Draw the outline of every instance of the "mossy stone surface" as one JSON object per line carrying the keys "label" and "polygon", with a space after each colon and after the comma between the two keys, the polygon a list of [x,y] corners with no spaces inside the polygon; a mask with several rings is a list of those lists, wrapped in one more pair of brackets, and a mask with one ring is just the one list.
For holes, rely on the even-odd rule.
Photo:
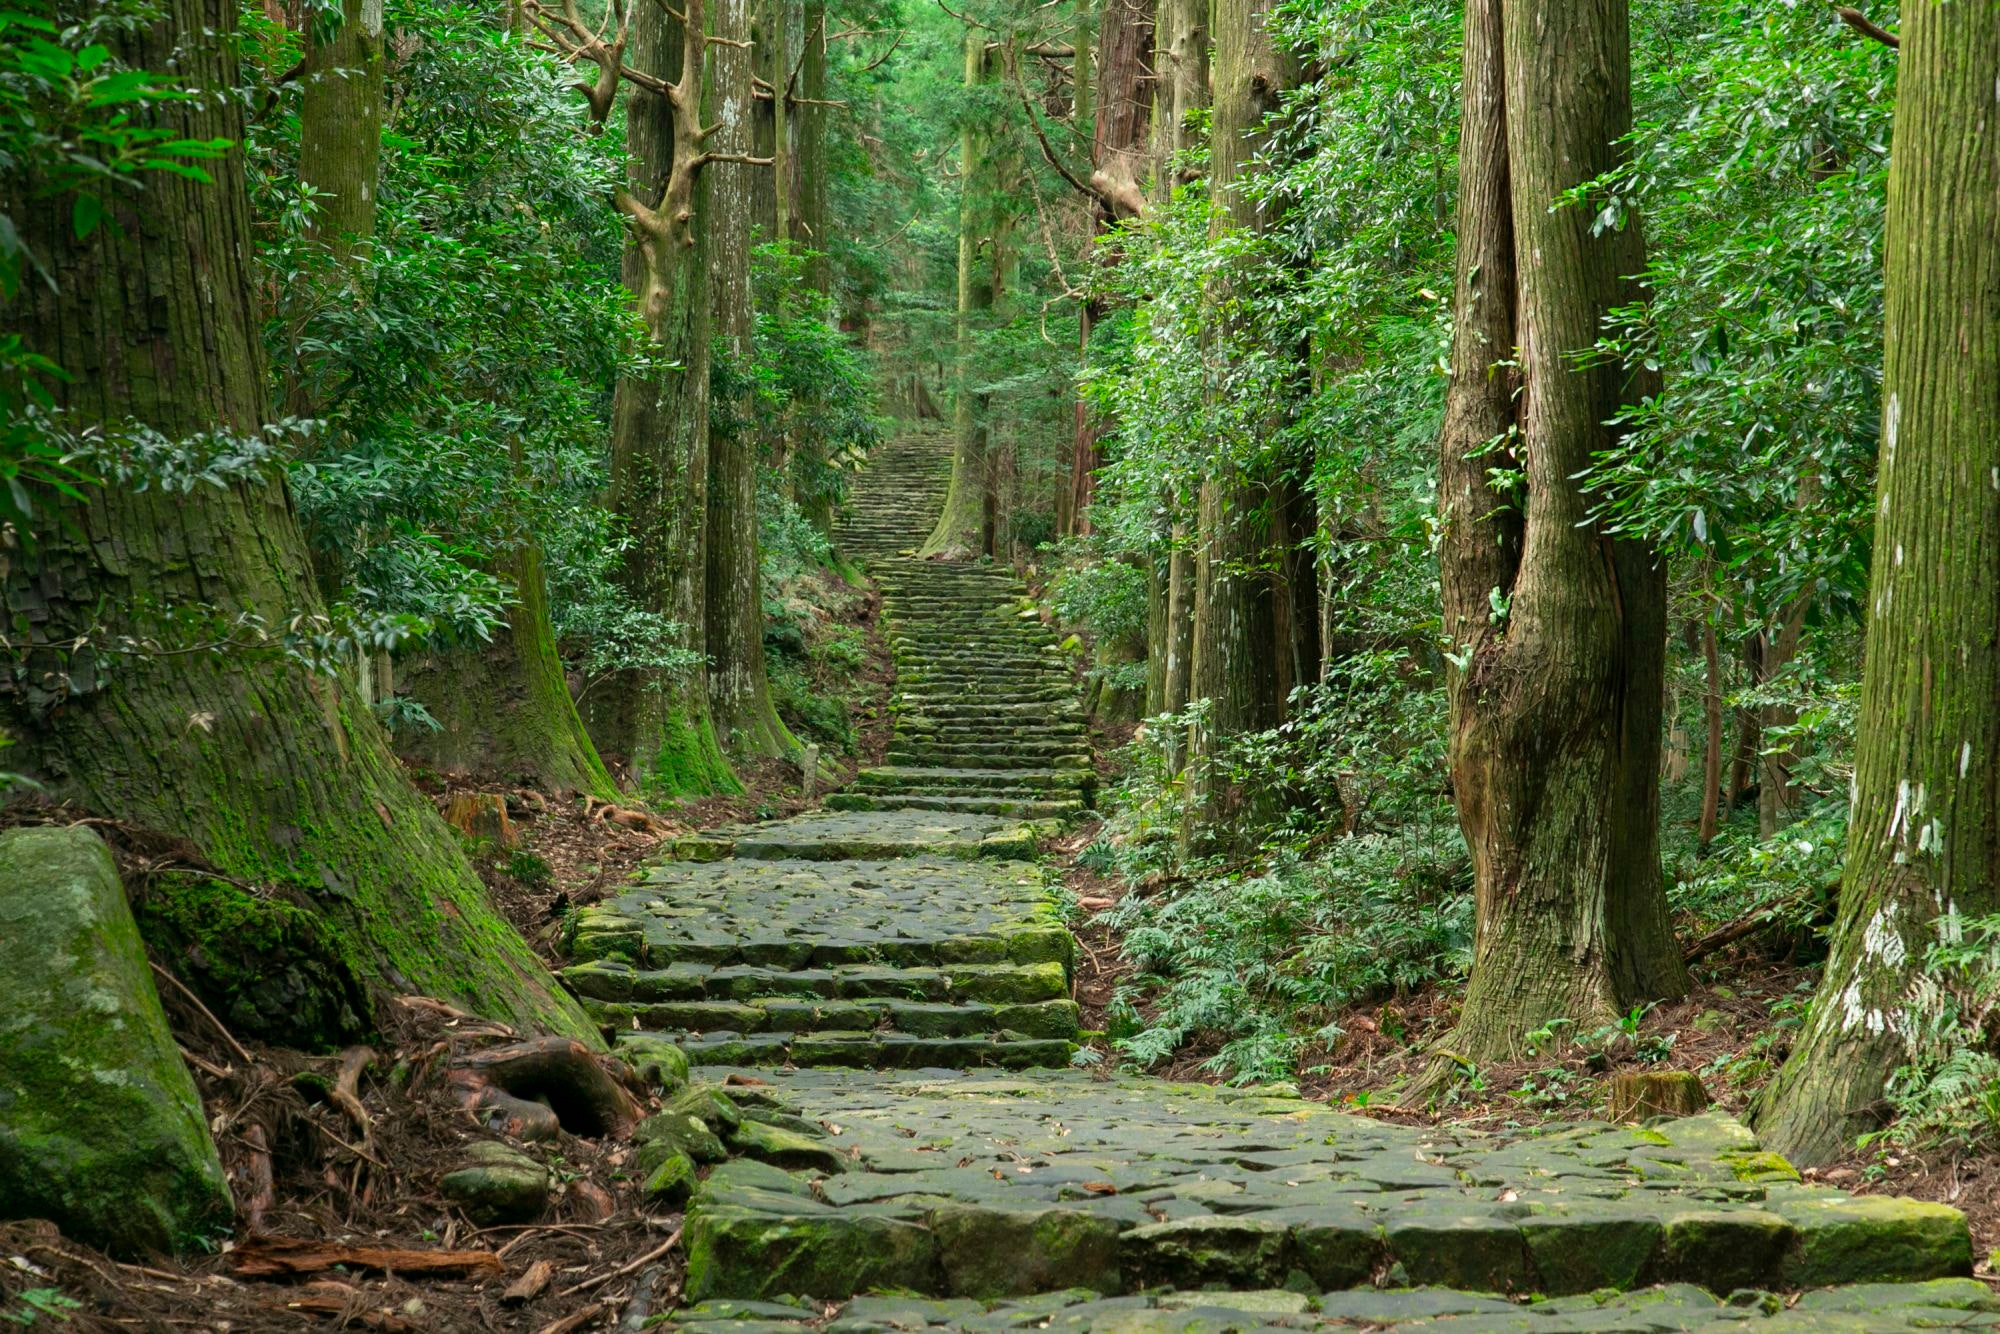
{"label": "mossy stone surface", "polygon": [[195,1086],[167,1025],[141,940],[109,852],[97,834],[84,828],[23,828],[0,833],[0,1217],[49,1217],[71,1236],[125,1255],[188,1249],[228,1228],[233,1204]]}
{"label": "mossy stone surface", "polygon": [[549,1174],[544,1166],[526,1153],[498,1141],[476,1141],[466,1147],[464,1164],[440,1178],[440,1190],[477,1226],[527,1223],[540,1217],[547,1206],[550,1192]]}
{"label": "mossy stone surface", "polygon": [[980,1204],[952,1204],[933,1211],[929,1225],[938,1238],[946,1291],[955,1296],[979,1298],[1010,1297],[1076,1287],[1112,1293],[1122,1291],[1119,1263],[1119,1233],[1115,1222],[1077,1211],[1057,1209],[1023,1210]]}
{"label": "mossy stone surface", "polygon": [[937,1239],[929,1229],[917,1223],[877,1215],[805,1214],[777,1217],[727,1208],[691,1212],[686,1223],[687,1264],[686,1295],[694,1301],[723,1295],[761,1299],[776,1295],[844,1296],[876,1289],[899,1289],[935,1293],[941,1285]]}
{"label": "mossy stone surface", "polygon": [[1956,1210],[1929,1202],[1883,1196],[1819,1197],[1796,1194],[1774,1200],[1770,1206],[1796,1229],[1798,1239],[1783,1269],[1787,1286],[1814,1287],[1838,1283],[1861,1283],[1971,1276],[1972,1245],[1965,1217]]}

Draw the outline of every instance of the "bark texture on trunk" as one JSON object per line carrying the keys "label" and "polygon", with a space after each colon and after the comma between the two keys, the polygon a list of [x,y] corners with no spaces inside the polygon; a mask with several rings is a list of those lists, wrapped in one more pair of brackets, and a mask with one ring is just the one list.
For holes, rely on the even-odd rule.
{"label": "bark texture on trunk", "polygon": [[1179,181],[1172,159],[1187,149],[1194,139],[1192,116],[1209,104],[1209,0],[1158,0],[1155,60],[1156,138],[1154,197],[1164,202]]}
{"label": "bark texture on trunk", "polygon": [[[765,667],[757,507],[758,442],[750,394],[755,322],[750,283],[751,230],[756,211],[757,179],[770,168],[719,159],[704,169],[708,201],[700,245],[709,279],[716,344],[729,361],[716,378],[717,399],[710,410],[714,426],[709,453],[707,580],[708,685],[712,715],[725,750],[737,756],[785,757],[800,750],[772,705]],[[751,51],[740,45],[751,38],[750,0],[713,0],[711,11],[716,42],[711,53],[709,150],[720,155],[752,155],[755,119]]]}
{"label": "bark texture on trunk", "polygon": [[313,19],[308,19],[308,67],[301,90],[299,175],[316,192],[313,231],[339,256],[367,243],[375,233],[386,63],[383,0],[344,0],[342,24],[327,42],[315,41]]}
{"label": "bark texture on trunk", "polygon": [[[633,537],[618,578],[636,607],[668,617],[679,628],[678,646],[705,656],[707,523],[709,474],[710,308],[706,267],[695,245],[696,218],[707,209],[696,160],[702,150],[693,115],[681,115],[667,97],[636,89],[627,99],[628,184],[619,201],[630,222],[622,272],[653,344],[654,369],[621,380],[615,392],[612,455],[612,503]],[[715,733],[702,669],[675,675],[649,669],[624,670],[588,699],[585,717],[600,751],[627,759],[641,789],[668,796],[738,790]],[[657,5],[636,5],[627,64],[664,78],[677,69],[685,105],[698,108],[703,80],[702,0],[691,0],[687,32]]]}
{"label": "bark texture on trunk", "polygon": [[[275,472],[184,492],[110,484],[66,505],[33,557],[14,557],[0,586],[11,647],[0,683],[0,725],[19,742],[9,761],[86,810],[185,838],[227,875],[270,886],[311,910],[340,954],[380,991],[429,992],[493,1017],[597,1041],[594,1028],[492,906],[450,831],[403,777],[379,726],[335,675],[317,675],[269,650],[126,655],[73,646],[80,635],[101,646],[123,635],[159,637],[170,649],[230,634],[241,617],[274,629],[322,611],[284,479]],[[139,195],[119,195],[116,223],[77,241],[66,197],[42,198],[14,216],[63,286],[28,283],[6,314],[33,349],[55,359],[74,377],[55,390],[73,425],[146,426],[173,440],[219,429],[249,436],[270,419],[257,310],[250,281],[252,223],[240,153],[208,165],[213,185],[154,172]],[[234,51],[237,6],[229,0],[165,0],[157,21],[120,39],[134,67],[173,70],[202,95],[160,113],[181,135],[242,140]],[[169,608],[194,613],[210,623],[163,621]]]}
{"label": "bark texture on trunk", "polygon": [[825,0],[805,0],[802,17],[803,49],[799,59],[801,105],[796,109],[798,189],[794,239],[815,251],[806,268],[808,284],[823,295],[832,293],[832,266],[828,253],[827,130],[827,73],[826,25],[829,21]]}
{"label": "bark texture on trunk", "polygon": [[555,794],[586,793],[610,800],[617,792],[587,733],[570,693],[551,625],[545,574],[539,548],[525,541],[504,560],[502,571],[515,590],[506,628],[497,631],[491,644],[463,650],[414,654],[399,661],[403,691],[422,702],[441,730],[398,737],[398,749],[406,756],[433,767],[493,776]]}
{"label": "bark texture on trunk", "polygon": [[[1610,441],[1607,423],[1630,394],[1646,392],[1614,364],[1579,368],[1574,356],[1595,343],[1604,312],[1634,296],[1626,277],[1642,267],[1637,220],[1593,236],[1591,208],[1551,208],[1560,193],[1613,167],[1630,119],[1629,51],[1625,0],[1471,0],[1466,8],[1456,342],[1440,459],[1445,624],[1457,664],[1450,673],[1450,756],[1455,797],[1475,868],[1476,952],[1462,1017],[1446,1048],[1474,1062],[1515,1056],[1526,1033],[1555,1018],[1591,1025],[1638,1001],[1681,994],[1687,982],[1668,925],[1656,846],[1665,631],[1664,569],[1643,545],[1610,538],[1591,525],[1578,476]],[[1494,492],[1487,470],[1509,462],[1520,471],[1517,501]],[[1486,451],[1512,427],[1520,436],[1500,453]],[[1496,364],[1513,357],[1518,385]]]}
{"label": "bark texture on trunk", "polygon": [[[1235,778],[1223,754],[1233,737],[1274,727],[1281,719],[1280,680],[1274,653],[1278,622],[1270,567],[1277,533],[1264,479],[1249,475],[1240,463],[1227,457],[1200,484],[1197,523],[1190,700],[1205,702],[1205,713],[1189,730],[1188,750],[1192,787],[1184,838],[1190,844],[1231,842],[1262,818],[1266,795],[1251,790]],[[1270,0],[1217,0],[1211,176],[1216,234],[1263,229],[1272,220],[1242,187],[1267,139],[1263,126],[1296,76],[1288,57],[1278,49],[1266,27],[1274,6]],[[1210,319],[1226,323],[1231,277],[1217,276]]]}
{"label": "bark texture on trunk", "polygon": [[[960,559],[988,551],[992,481],[982,397],[973,390],[973,316],[993,306],[994,294],[990,269],[981,258],[987,210],[983,195],[991,189],[989,149],[984,130],[969,118],[961,130],[960,151],[961,196],[959,226],[956,356],[954,368],[953,455],[947,494],[938,522],[920,549],[921,556],[946,555]],[[966,36],[964,84],[969,93],[990,81],[994,58],[986,49],[984,31],[975,29]]]}
{"label": "bark texture on trunk", "polygon": [[2000,910],[2000,528],[2000,137],[1994,130],[1994,94],[2000,80],[2000,11],[1986,3],[1917,4],[1904,11],[1886,227],[1886,331],[1878,514],[1849,843],[1831,955],[1807,1022],[1790,1057],[1752,1113],[1765,1142],[1798,1161],[1814,1164],[1839,1155],[1874,1121],[1887,1076],[1904,1058],[1905,999],[1930,945],[1952,929],[1948,914],[1981,915]]}

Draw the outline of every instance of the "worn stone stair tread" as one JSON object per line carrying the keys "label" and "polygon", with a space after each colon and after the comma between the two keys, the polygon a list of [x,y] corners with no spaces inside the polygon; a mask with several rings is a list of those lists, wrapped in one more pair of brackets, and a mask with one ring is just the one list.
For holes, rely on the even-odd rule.
{"label": "worn stone stair tread", "polygon": [[1886,1331],[1990,1326],[2000,1315],[2000,1300],[1976,1280],[1955,1278],[1805,1293],[1789,1310],[1781,1295],[1753,1290],[1720,1298],[1693,1284],[1661,1284],[1621,1294],[1593,1294],[1521,1304],[1486,1294],[1430,1288],[1342,1291],[1313,1294],[1286,1289],[1185,1291],[1169,1288],[1118,1298],[1079,1288],[997,1302],[889,1294],[854,1297],[828,1317],[814,1304],[709,1301],[681,1308],[662,1329],[693,1334],[824,1329],[831,1334],[880,1334],[885,1331],[997,1331],[1042,1328],[1081,1334],[1180,1334],[1227,1331],[1434,1328],[1443,1330],[1618,1331],[1740,1328]]}
{"label": "worn stone stair tread", "polygon": [[882,810],[895,809],[942,810],[1005,815],[1033,820],[1062,821],[1081,814],[1089,808],[1080,800],[1042,800],[1031,796],[934,794],[908,791],[872,794],[832,794],[826,801],[830,808],[844,810]]}
{"label": "worn stone stair tread", "polygon": [[1009,1032],[1036,1039],[1073,1039],[1078,1029],[1077,1006],[1066,998],[1017,1003],[933,1000],[881,997],[833,997],[778,994],[735,999],[670,1000],[647,1003],[582,1000],[587,1011],[619,1028],[634,1020],[647,1031],[663,1033],[812,1034],[847,1032],[899,1032],[921,1037],[972,1037]]}
{"label": "worn stone stair tread", "polygon": [[1945,1206],[1808,1187],[1737,1122],[1716,1112],[1641,1128],[1592,1125],[1529,1140],[1375,1121],[1278,1091],[1221,1089],[1053,1070],[1022,1075],[801,1071],[771,1075],[775,1093],[824,1126],[849,1169],[822,1186],[814,1214],[711,1206],[699,1190],[688,1211],[689,1297],[759,1298],[779,1291],[836,1300],[888,1286],[931,1297],[1003,1298],[1075,1287],[1120,1294],[1162,1283],[1264,1290],[1303,1282],[1320,1291],[1370,1287],[1382,1273],[1401,1283],[1522,1296],[1558,1297],[1666,1283],[1700,1284],[1719,1298],[1738,1288],[1801,1289],[1840,1279],[1904,1284],[1971,1274],[1971,1242],[1963,1216]]}
{"label": "worn stone stair tread", "polygon": [[787,1065],[806,1068],[893,1069],[933,1069],[942,1071],[995,1066],[1013,1069],[1068,1066],[1075,1048],[1073,1041],[1006,1034],[992,1036],[920,1035],[889,1031],[841,1031],[740,1033],[727,1031],[699,1033],[661,1029],[662,1034],[680,1045],[692,1067],[727,1067]]}
{"label": "worn stone stair tread", "polygon": [[913,785],[927,788],[935,785],[1000,787],[1022,790],[1074,790],[1088,785],[1089,777],[1067,769],[1027,769],[982,767],[886,766],[860,770],[856,777],[856,785],[865,789],[895,789]]}
{"label": "worn stone stair tread", "polygon": [[1061,960],[1021,964],[954,963],[927,967],[862,964],[794,969],[733,965],[676,964],[664,969],[641,969],[620,961],[601,959],[568,967],[560,974],[573,992],[590,1001],[624,1003],[816,997],[830,999],[885,998],[1011,1004],[1067,999],[1068,981]]}
{"label": "worn stone stair tread", "polygon": [[807,859],[840,861],[890,859],[908,856],[963,857],[1025,857],[1033,855],[1033,831],[1016,821],[990,815],[944,812],[931,813],[823,811],[786,820],[713,830],[675,840],[669,846],[670,856],[689,861],[712,861],[727,858],[767,860]]}

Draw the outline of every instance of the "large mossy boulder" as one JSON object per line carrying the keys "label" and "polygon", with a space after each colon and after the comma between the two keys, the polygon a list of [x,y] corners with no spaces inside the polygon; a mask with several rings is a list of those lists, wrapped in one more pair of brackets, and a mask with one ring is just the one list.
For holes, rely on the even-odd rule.
{"label": "large mossy boulder", "polygon": [[123,1255],[181,1249],[229,1226],[234,1208],[196,1090],[168,1027],[138,933],[109,851],[95,833],[82,828],[31,828],[0,832],[0,1217],[47,1217],[72,1236]]}

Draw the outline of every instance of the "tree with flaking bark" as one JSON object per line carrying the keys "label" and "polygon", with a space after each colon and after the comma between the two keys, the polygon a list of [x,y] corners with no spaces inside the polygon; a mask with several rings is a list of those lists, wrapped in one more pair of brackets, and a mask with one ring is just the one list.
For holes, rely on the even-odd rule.
{"label": "tree with flaking bark", "polygon": [[1681,995],[1687,982],[1667,921],[1657,845],[1665,628],[1665,570],[1647,546],[1600,531],[1579,477],[1611,439],[1611,420],[1650,385],[1614,363],[1578,360],[1595,345],[1605,312],[1632,301],[1644,250],[1636,218],[1599,228],[1592,208],[1558,204],[1565,192],[1616,167],[1631,120],[1628,22],[1625,0],[1468,0],[1465,18],[1455,341],[1440,452],[1439,496],[1444,627],[1449,641],[1450,779],[1475,870],[1475,955],[1463,1011],[1445,1050],[1470,1062],[1514,1057],[1528,1033],[1556,1018],[1589,1026],[1644,1000]]}
{"label": "tree with flaking bark", "polygon": [[2000,10],[1988,3],[1921,3],[1903,10],[1885,240],[1886,330],[1877,519],[1847,855],[1829,961],[1803,1030],[1784,1066],[1752,1111],[1765,1142],[1801,1163],[1838,1157],[1879,1120],[1886,1078],[1905,1059],[1910,986],[1925,967],[1929,947],[1956,932],[1956,919],[2000,912],[2000,600],[1990,554],[2000,549],[2000,137],[1994,133],[1995,90],[2000,84]]}
{"label": "tree with flaking bark", "polygon": [[[280,651],[284,628],[322,626],[324,615],[282,472],[269,462],[187,490],[115,479],[65,502],[33,553],[15,553],[0,583],[0,611],[10,627],[0,688],[0,722],[17,743],[9,760],[77,809],[179,838],[232,881],[251,882],[310,914],[334,949],[379,992],[427,992],[494,1018],[598,1042],[593,1026],[492,906],[453,834],[405,779],[370,711],[321,659]],[[139,428],[178,442],[219,431],[241,440],[260,436],[271,417],[251,263],[255,244],[241,151],[209,164],[212,183],[155,173],[141,193],[116,195],[112,223],[79,240],[65,195],[34,195],[11,215],[61,284],[25,283],[5,313],[30,347],[72,372],[50,388],[66,425],[116,436]],[[119,52],[134,69],[171,69],[195,95],[157,112],[181,136],[242,141],[234,0],[164,0],[152,22],[117,35]],[[267,903],[238,894],[232,906]]]}
{"label": "tree with flaking bark", "polygon": [[[1277,623],[1272,584],[1267,572],[1277,537],[1264,481],[1243,458],[1245,441],[1215,441],[1221,456],[1199,486],[1195,541],[1193,634],[1188,697],[1203,710],[1188,731],[1191,800],[1183,836],[1191,844],[1231,842],[1258,822],[1263,796],[1236,780],[1224,752],[1230,739],[1277,725],[1282,703],[1273,651]],[[1211,158],[1212,236],[1266,230],[1276,219],[1275,211],[1247,188],[1269,141],[1266,125],[1297,76],[1291,59],[1268,28],[1275,6],[1270,0],[1218,0],[1215,10],[1216,33]],[[1206,356],[1215,359],[1242,330],[1232,313],[1232,283],[1244,275],[1216,274],[1206,322],[1217,347]]]}
{"label": "tree with flaking bark", "polygon": [[774,711],[765,670],[756,491],[759,446],[750,399],[755,316],[750,287],[751,230],[756,213],[757,175],[771,160],[755,158],[750,0],[712,0],[713,71],[706,89],[715,157],[706,182],[708,206],[701,236],[702,263],[709,277],[713,332],[720,361],[715,367],[707,508],[707,633],[709,701],[716,730],[726,750],[737,756],[790,757],[801,749]]}
{"label": "tree with flaking bark", "polygon": [[[679,646],[698,658],[707,654],[708,490],[710,482],[710,299],[696,216],[707,205],[702,177],[720,153],[709,145],[717,127],[702,125],[708,40],[705,0],[690,0],[679,14],[658,3],[612,0],[601,25],[586,18],[575,0],[526,0],[527,14],[546,44],[591,75],[578,86],[596,123],[610,116],[621,84],[633,89],[627,104],[628,180],[613,196],[628,225],[623,274],[651,343],[649,370],[620,379],[615,395],[612,449],[612,504],[632,537],[618,578],[636,607],[669,618],[679,629]],[[586,704],[586,720],[601,750],[627,758],[642,789],[669,795],[736,790],[737,785],[717,736],[703,671],[623,670]]]}

